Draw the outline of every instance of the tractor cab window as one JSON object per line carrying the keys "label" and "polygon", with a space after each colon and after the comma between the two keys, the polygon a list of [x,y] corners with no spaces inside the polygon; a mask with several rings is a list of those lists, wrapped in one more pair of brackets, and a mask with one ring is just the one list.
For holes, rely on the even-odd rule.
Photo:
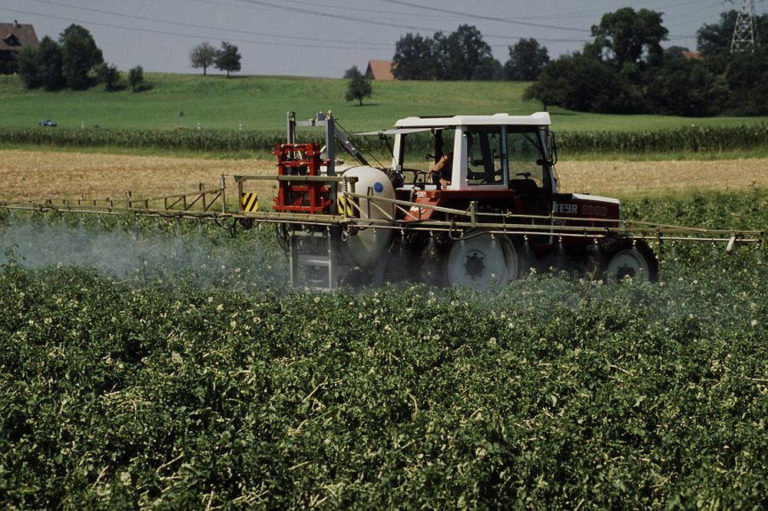
{"label": "tractor cab window", "polygon": [[471,128],[465,131],[467,154],[467,185],[502,185],[506,183],[505,174],[503,139],[503,132],[501,127],[483,127],[479,128]]}
{"label": "tractor cab window", "polygon": [[[400,148],[400,154],[396,156],[396,164],[400,166],[400,171],[404,174],[405,184],[422,186],[427,185],[435,185],[431,175],[442,160],[447,159],[453,155],[453,145],[456,128],[437,128],[435,129],[401,135]],[[447,165],[443,161],[442,177],[450,182],[451,176],[451,165]],[[449,163],[452,164],[452,158]]]}
{"label": "tractor cab window", "polygon": [[507,152],[510,180],[510,187],[525,190],[532,189],[534,184],[537,189],[544,188],[544,174],[546,158],[541,143],[539,132],[534,130],[518,131],[510,128],[507,134]]}

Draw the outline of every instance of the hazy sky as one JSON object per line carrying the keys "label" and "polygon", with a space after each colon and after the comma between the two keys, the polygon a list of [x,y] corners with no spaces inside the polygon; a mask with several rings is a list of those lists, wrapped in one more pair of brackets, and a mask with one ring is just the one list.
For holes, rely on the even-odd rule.
{"label": "hazy sky", "polygon": [[[579,49],[588,36],[590,26],[598,22],[602,13],[626,6],[663,11],[665,25],[670,31],[670,43],[695,48],[695,31],[704,23],[715,23],[720,12],[733,8],[733,4],[720,0],[648,0],[626,1],[589,0],[316,0],[0,0],[0,20],[34,24],[38,37],[57,36],[67,25],[76,22],[89,29],[104,52],[105,59],[125,69],[141,63],[147,71],[191,72],[188,55],[191,47],[206,39],[218,46],[223,39],[237,44],[243,56],[243,74],[300,75],[338,77],[353,63],[363,68],[369,59],[391,59],[397,39],[410,31],[431,35],[436,31],[451,32],[461,23],[478,26],[502,64],[507,58],[507,47],[522,37],[534,37],[547,47],[553,56]],[[768,10],[768,2],[757,2],[758,13]]]}

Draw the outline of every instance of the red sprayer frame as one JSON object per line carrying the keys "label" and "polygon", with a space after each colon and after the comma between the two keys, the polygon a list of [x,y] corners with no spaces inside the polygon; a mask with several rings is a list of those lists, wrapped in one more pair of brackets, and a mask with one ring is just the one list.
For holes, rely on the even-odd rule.
{"label": "red sprayer frame", "polygon": [[[279,187],[277,196],[274,200],[274,211],[313,214],[321,214],[328,211],[328,209],[333,203],[330,197],[331,189],[324,182],[313,181],[299,182],[282,180],[278,179]],[[274,153],[278,160],[278,176],[303,176],[314,177],[320,175],[320,169],[323,163],[319,146],[315,143],[309,144],[282,144],[278,146]],[[300,159],[295,159],[298,154]]]}

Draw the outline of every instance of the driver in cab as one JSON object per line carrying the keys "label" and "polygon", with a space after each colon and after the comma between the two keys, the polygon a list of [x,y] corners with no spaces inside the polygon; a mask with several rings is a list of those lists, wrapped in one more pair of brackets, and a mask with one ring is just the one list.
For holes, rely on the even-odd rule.
{"label": "driver in cab", "polygon": [[436,185],[438,190],[445,189],[450,185],[452,176],[453,159],[454,153],[452,152],[447,152],[436,162],[430,170],[429,175],[432,183]]}

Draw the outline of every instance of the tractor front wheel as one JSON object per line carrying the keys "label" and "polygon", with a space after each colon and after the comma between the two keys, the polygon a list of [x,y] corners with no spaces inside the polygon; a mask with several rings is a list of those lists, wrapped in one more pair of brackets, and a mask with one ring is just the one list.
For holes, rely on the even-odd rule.
{"label": "tractor front wheel", "polygon": [[651,248],[644,241],[640,240],[630,246],[616,250],[609,254],[606,259],[604,265],[604,274],[607,280],[617,281],[622,279],[627,276],[632,277],[639,276],[646,281],[655,283],[658,279],[658,262]]}

